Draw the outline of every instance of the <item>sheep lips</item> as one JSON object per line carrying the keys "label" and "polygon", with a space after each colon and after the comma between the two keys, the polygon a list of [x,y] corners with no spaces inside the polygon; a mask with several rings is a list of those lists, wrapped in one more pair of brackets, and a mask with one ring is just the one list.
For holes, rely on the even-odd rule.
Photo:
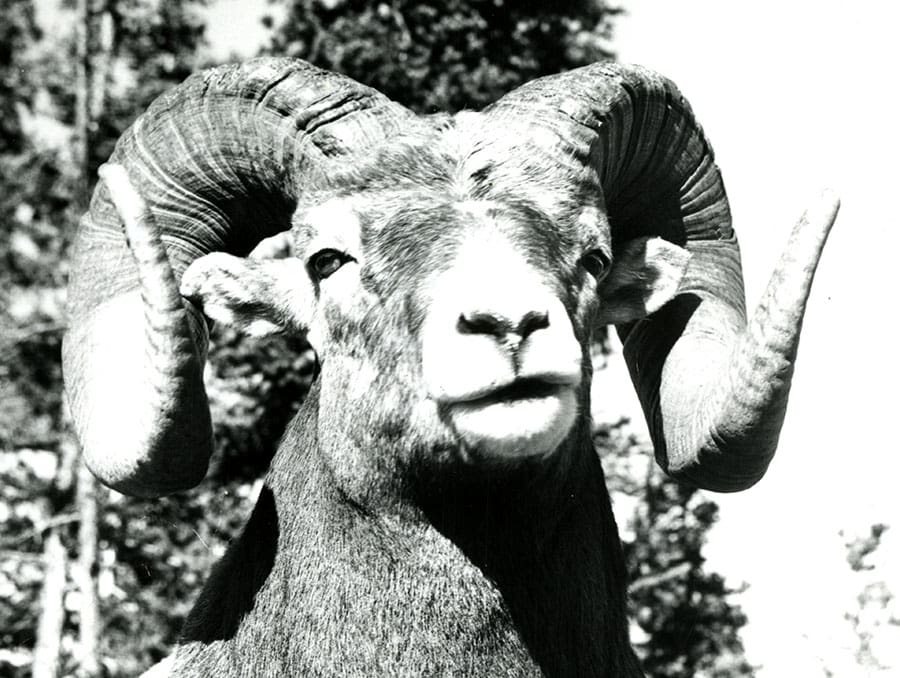
{"label": "sheep lips", "polygon": [[507,383],[488,385],[470,392],[437,399],[447,419],[463,443],[481,459],[488,458],[500,461],[548,456],[556,449],[569,433],[577,415],[577,388],[580,382],[580,373],[551,373],[517,378]]}

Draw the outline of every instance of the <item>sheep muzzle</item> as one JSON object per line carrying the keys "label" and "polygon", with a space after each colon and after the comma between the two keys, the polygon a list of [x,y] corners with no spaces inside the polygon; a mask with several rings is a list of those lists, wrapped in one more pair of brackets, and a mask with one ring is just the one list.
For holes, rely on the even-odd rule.
{"label": "sheep muzzle", "polygon": [[511,459],[544,456],[553,452],[566,437],[577,417],[578,390],[581,382],[583,352],[563,302],[544,272],[537,271],[501,233],[487,229],[475,234],[461,246],[451,267],[434,278],[428,290],[429,302],[421,333],[423,378],[429,397],[438,404],[442,417],[477,458]]}

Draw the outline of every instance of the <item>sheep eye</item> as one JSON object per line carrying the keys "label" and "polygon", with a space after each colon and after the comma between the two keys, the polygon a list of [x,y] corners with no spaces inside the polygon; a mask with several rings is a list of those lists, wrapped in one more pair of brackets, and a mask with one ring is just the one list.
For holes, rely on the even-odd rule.
{"label": "sheep eye", "polygon": [[346,263],[353,258],[344,253],[333,249],[325,249],[316,253],[310,260],[310,269],[318,280],[327,278],[337,271]]}
{"label": "sheep eye", "polygon": [[599,280],[603,278],[608,271],[610,264],[610,260],[607,254],[599,249],[588,251],[581,259],[581,265],[594,277]]}

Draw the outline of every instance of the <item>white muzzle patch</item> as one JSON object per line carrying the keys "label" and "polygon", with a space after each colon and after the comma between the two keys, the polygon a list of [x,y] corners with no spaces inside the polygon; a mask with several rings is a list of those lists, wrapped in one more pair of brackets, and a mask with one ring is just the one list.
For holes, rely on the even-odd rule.
{"label": "white muzzle patch", "polygon": [[581,381],[582,351],[563,304],[534,269],[501,234],[490,230],[462,246],[452,268],[433,281],[429,289],[430,301],[422,331],[423,376],[429,396],[442,408],[459,437],[480,458],[508,459],[545,456],[553,452],[566,437],[577,417],[577,391]]}

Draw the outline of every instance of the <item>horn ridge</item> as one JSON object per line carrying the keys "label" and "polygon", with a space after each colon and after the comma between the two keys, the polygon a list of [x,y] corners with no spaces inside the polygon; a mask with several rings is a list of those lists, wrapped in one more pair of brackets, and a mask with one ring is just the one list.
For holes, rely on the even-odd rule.
{"label": "horn ridge", "polygon": [[[206,328],[200,312],[184,299],[182,309],[158,308],[151,324],[132,305],[141,303],[139,291],[178,284],[185,269],[199,256],[216,250],[245,255],[263,238],[287,229],[298,200],[328,185],[328,175],[340,173],[344,182],[352,182],[353,174],[337,171],[396,133],[413,114],[381,94],[350,79],[293,59],[265,57],[202,71],[160,96],[118,140],[110,160],[114,175],[126,177],[116,190],[117,204],[139,201],[142,224],[152,225],[172,272],[162,276],[164,266],[135,260],[125,238],[121,217],[105,180],[97,186],[74,239],[69,287],[69,325],[64,342],[64,371],[74,419],[91,469],[104,481],[130,493],[151,496],[175,491],[199,482],[211,451],[208,432],[191,430],[209,419],[202,379]],[[159,397],[147,399],[136,384],[152,387]],[[181,358],[170,347],[194,346]],[[191,468],[191,473],[177,474],[177,469]]]}

